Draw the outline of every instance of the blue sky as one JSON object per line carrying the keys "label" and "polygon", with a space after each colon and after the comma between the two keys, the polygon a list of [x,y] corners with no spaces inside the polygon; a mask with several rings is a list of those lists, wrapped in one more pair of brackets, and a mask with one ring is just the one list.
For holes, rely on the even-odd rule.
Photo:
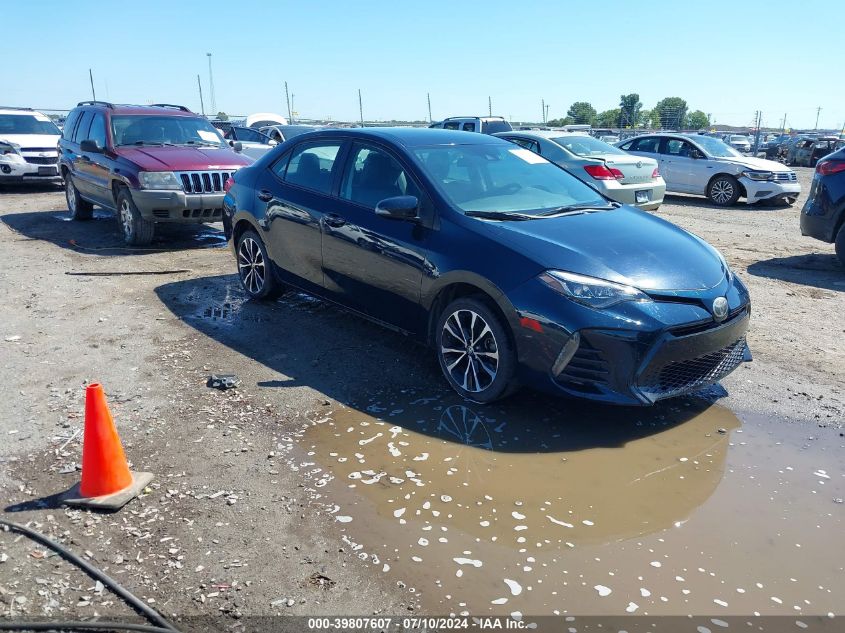
{"label": "blue sky", "polygon": [[587,100],[600,111],[618,106],[620,93],[638,92],[647,109],[665,96],[681,96],[693,108],[712,114],[717,123],[750,124],[757,108],[764,112],[764,125],[779,125],[784,112],[791,127],[814,127],[818,106],[822,108],[818,126],[834,128],[845,122],[845,86],[835,35],[845,22],[845,3],[840,0],[751,2],[711,0],[568,2],[433,1],[336,1],[204,0],[141,0],[113,3],[90,0],[3,0],[0,21],[8,40],[0,73],[0,103],[62,109],[91,97],[87,68],[93,68],[98,98],[131,103],[170,102],[200,110],[196,76],[199,72],[209,108],[207,51],[212,53],[217,109],[236,114],[263,111],[286,113],[283,83],[287,80],[301,117],[355,120],[358,116],[358,88],[363,92],[365,119],[427,119],[426,92],[430,92],[434,119],[460,114],[486,114],[490,95],[494,113],[517,120],[541,120],[541,98],[549,105],[549,118],[562,117],[572,101]]}

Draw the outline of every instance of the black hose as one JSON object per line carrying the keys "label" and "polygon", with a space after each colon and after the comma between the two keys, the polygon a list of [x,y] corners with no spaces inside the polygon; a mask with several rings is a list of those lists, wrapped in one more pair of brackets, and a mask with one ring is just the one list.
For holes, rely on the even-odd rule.
{"label": "black hose", "polygon": [[144,633],[172,633],[173,629],[147,625],[104,621],[93,622],[83,621],[49,622],[38,621],[17,623],[0,621],[0,630],[11,631],[54,631],[77,630],[108,631],[118,630],[137,631]]}
{"label": "black hose", "polygon": [[[51,549],[68,561],[80,568],[93,578],[100,581],[125,602],[157,626],[150,627],[150,630],[165,630],[178,633],[178,629],[156,611],[150,607],[116,581],[103,572],[52,539],[28,527],[0,518],[0,524],[11,530],[18,532]],[[15,629],[9,629],[10,624],[0,622],[0,630],[25,630],[32,628],[32,623],[28,624],[15,625]],[[58,623],[52,623],[52,629],[70,628]],[[127,625],[122,628],[125,628],[144,625]],[[89,623],[93,625],[97,623]]]}

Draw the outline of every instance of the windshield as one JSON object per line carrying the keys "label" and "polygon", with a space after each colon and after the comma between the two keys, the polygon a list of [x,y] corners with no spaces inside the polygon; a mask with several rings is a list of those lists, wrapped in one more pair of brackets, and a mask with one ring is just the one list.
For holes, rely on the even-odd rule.
{"label": "windshield", "polygon": [[574,154],[581,156],[594,156],[608,154],[624,154],[627,153],[601,140],[585,135],[569,135],[567,136],[556,137],[552,139],[555,143],[565,148]]}
{"label": "windshield", "polygon": [[115,146],[151,144],[173,144],[178,145],[191,144],[223,146],[223,141],[219,133],[207,120],[197,117],[145,115],[116,115],[111,118],[112,132]]}
{"label": "windshield", "polygon": [[54,123],[45,117],[32,115],[16,115],[2,114],[0,117],[0,135],[11,134],[60,135],[61,131]]}
{"label": "windshield", "polygon": [[741,135],[732,135],[729,139],[733,142],[749,142],[749,138],[745,136]]}
{"label": "windshield", "polygon": [[507,121],[497,120],[488,120],[483,122],[483,131],[488,134],[495,134],[501,132],[512,131],[512,126]]}
{"label": "windshield", "polygon": [[709,156],[714,157],[721,158],[742,157],[742,154],[722,141],[713,137],[697,136],[694,141],[702,147]]}
{"label": "windshield", "polygon": [[609,203],[591,188],[540,156],[526,149],[507,146],[484,144],[428,147],[418,148],[413,151],[429,177],[452,204],[465,212],[490,211],[501,213],[544,215],[563,207],[578,206],[607,208]]}

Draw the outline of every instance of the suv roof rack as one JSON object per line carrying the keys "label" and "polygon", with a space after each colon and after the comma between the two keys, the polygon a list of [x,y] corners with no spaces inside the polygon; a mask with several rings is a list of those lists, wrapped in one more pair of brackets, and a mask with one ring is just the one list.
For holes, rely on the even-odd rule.
{"label": "suv roof rack", "polygon": [[495,115],[489,116],[459,116],[445,117],[444,121],[448,120],[463,119],[504,119],[504,117]]}
{"label": "suv roof rack", "polygon": [[191,112],[191,110],[185,106],[172,104],[161,103],[152,104],[152,107],[157,107],[166,108],[177,109],[184,112]]}
{"label": "suv roof rack", "polygon": [[99,105],[104,106],[110,109],[114,109],[115,105],[109,102],[94,100],[90,100],[86,101],[82,101],[77,104],[77,107],[88,105]]}

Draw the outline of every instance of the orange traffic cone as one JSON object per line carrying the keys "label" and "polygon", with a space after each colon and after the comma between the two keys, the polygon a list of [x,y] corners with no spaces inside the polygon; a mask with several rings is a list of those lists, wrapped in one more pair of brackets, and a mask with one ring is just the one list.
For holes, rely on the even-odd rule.
{"label": "orange traffic cone", "polygon": [[65,505],[111,510],[117,510],[138,494],[154,477],[151,473],[135,473],[129,470],[125,455],[103,392],[102,384],[92,383],[86,388],[85,417],[81,482],[71,490],[64,499]]}

